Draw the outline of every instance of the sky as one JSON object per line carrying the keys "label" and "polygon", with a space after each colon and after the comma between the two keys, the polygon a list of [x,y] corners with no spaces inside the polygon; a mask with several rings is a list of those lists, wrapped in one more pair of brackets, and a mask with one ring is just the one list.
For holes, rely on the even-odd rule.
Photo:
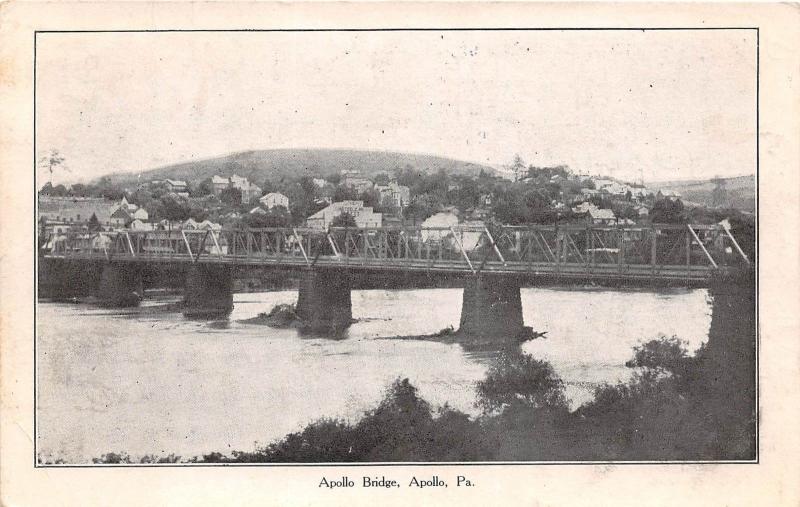
{"label": "sky", "polygon": [[[509,165],[517,153],[528,163],[539,166],[565,164],[577,172],[599,173],[627,180],[667,180],[755,174],[756,157],[756,36],[754,30],[701,31],[542,31],[141,33],[39,34],[37,39],[36,126],[37,152],[42,155],[55,148],[65,157],[65,169],[54,171],[53,182],[87,181],[112,172],[137,172],[164,165],[254,149],[289,148],[343,148],[428,153],[496,166]],[[49,179],[48,171],[38,171],[40,185]]]}

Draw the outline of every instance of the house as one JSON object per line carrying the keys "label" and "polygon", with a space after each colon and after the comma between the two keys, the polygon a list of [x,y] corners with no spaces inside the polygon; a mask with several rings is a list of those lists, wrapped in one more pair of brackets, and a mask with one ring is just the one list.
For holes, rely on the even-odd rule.
{"label": "house", "polygon": [[201,230],[212,230],[217,231],[222,229],[221,225],[210,221],[207,219],[197,224],[196,229]]}
{"label": "house", "polygon": [[215,175],[211,179],[212,187],[214,194],[217,195],[227,188],[229,187],[230,183],[229,178]]}
{"label": "house", "polygon": [[289,210],[289,201],[288,197],[280,193],[274,192],[270,192],[260,198],[259,201],[262,206],[267,209],[271,209],[274,207],[281,206]]}
{"label": "house", "polygon": [[129,224],[128,228],[132,230],[143,231],[152,231],[157,229],[157,224],[149,223],[143,221],[139,219],[135,219]]}
{"label": "house", "polygon": [[112,225],[120,226],[124,226],[133,220],[132,212],[130,213],[127,208],[119,207],[112,213],[110,217]]}
{"label": "house", "polygon": [[321,178],[313,178],[313,182],[316,187],[321,188],[325,187],[328,183],[325,179]]}
{"label": "house", "polygon": [[648,208],[644,206],[639,206],[641,207],[636,208],[636,210],[640,218],[643,217],[647,217],[649,214],[649,210]]}
{"label": "house", "polygon": [[577,214],[587,213],[591,210],[595,210],[598,209],[596,205],[590,202],[584,202],[572,208],[572,211]]}
{"label": "house", "polygon": [[186,182],[181,180],[166,179],[165,182],[168,191],[173,192],[179,195],[184,196],[188,196],[188,186]]}
{"label": "house", "polygon": [[242,202],[250,202],[255,199],[261,196],[262,190],[260,186],[250,183],[245,188],[241,189],[242,193]]}
{"label": "house", "polygon": [[588,209],[588,219],[590,223],[597,225],[612,225],[616,223],[616,217],[611,209],[600,209],[594,208],[596,209]]}
{"label": "house", "polygon": [[420,235],[423,242],[441,243],[453,249],[463,249],[468,252],[474,250],[480,246],[485,227],[484,222],[479,220],[466,221],[460,224],[458,215],[452,211],[444,211],[432,215],[422,222]]}
{"label": "house", "polygon": [[613,180],[605,178],[593,178],[592,181],[594,182],[595,188],[600,189],[606,186],[616,182]]}
{"label": "house", "polygon": [[133,212],[132,217],[132,218],[136,220],[147,221],[149,217],[149,213],[143,208],[138,208]]}
{"label": "house", "polygon": [[198,229],[198,222],[196,222],[193,218],[189,218],[181,224],[181,228],[187,230],[193,230]]}
{"label": "house", "polygon": [[410,190],[408,186],[399,185],[395,180],[386,185],[376,185],[375,189],[380,195],[380,201],[383,206],[398,208],[402,208],[408,205],[410,201]]}
{"label": "house", "polygon": [[235,188],[242,189],[250,183],[246,177],[242,177],[234,174],[229,178],[231,185]]}
{"label": "house", "polygon": [[346,170],[341,172],[341,185],[347,187],[352,187],[359,193],[369,190],[373,188],[373,182],[367,178],[360,175],[359,171],[350,170]]}
{"label": "house", "polygon": [[625,195],[626,191],[626,186],[614,181],[610,181],[608,182],[597,186],[601,191],[609,194],[618,196]]}
{"label": "house", "polygon": [[325,230],[330,227],[334,219],[343,214],[346,213],[354,217],[357,227],[363,228],[368,227],[380,227],[382,224],[382,214],[374,212],[372,207],[365,207],[363,201],[340,201],[332,204],[312,215],[305,220],[308,227],[320,230]]}
{"label": "house", "polygon": [[437,242],[442,240],[451,234],[450,227],[457,226],[459,222],[457,214],[451,211],[444,211],[432,215],[423,221],[421,225],[421,240],[424,242]]}

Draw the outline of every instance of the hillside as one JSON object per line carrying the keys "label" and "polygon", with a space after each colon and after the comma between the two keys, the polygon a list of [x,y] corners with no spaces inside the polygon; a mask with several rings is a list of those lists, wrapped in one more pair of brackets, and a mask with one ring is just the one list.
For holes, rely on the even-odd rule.
{"label": "hillside", "polygon": [[717,186],[715,182],[710,179],[696,180],[685,180],[648,182],[647,186],[655,190],[662,189],[674,190],[681,194],[683,201],[711,206],[718,204],[722,207],[729,207],[751,212],[755,212],[755,196],[756,192],[755,175],[720,178],[724,183],[724,191],[718,195],[719,202],[715,202],[714,191]]}
{"label": "hillside", "polygon": [[[320,177],[334,174],[346,169],[359,170],[363,175],[370,177],[382,172],[392,174],[395,169],[410,165],[416,169],[433,172],[443,169],[450,174],[476,175],[481,169],[490,172],[494,172],[490,167],[464,161],[429,155],[392,152],[325,149],[277,149],[241,152],[219,157],[171,165],[146,171],[141,174],[141,181],[167,178],[198,182],[215,175],[229,176],[235,173],[259,184],[269,176],[275,177],[307,175]],[[137,173],[116,173],[108,176],[114,183],[133,184],[137,181]]]}

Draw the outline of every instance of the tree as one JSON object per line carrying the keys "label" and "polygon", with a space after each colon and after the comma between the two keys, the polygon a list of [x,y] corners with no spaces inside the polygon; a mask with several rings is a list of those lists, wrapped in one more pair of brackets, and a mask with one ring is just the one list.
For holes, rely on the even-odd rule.
{"label": "tree", "polygon": [[186,221],[190,216],[190,209],[185,203],[168,195],[161,197],[161,204],[160,215],[170,221]]}
{"label": "tree", "polygon": [[388,185],[390,181],[389,176],[385,172],[381,172],[381,173],[376,174],[374,178],[374,183],[377,185]]}
{"label": "tree", "polygon": [[91,232],[96,232],[100,230],[101,230],[101,225],[95,213],[92,213],[92,214],[88,222],[88,230]]}
{"label": "tree", "polygon": [[711,182],[716,185],[712,192],[712,207],[719,207],[727,205],[728,201],[728,194],[726,186],[726,180],[723,178],[716,177],[711,180]]}
{"label": "tree", "polygon": [[61,168],[68,172],[72,172],[68,168],[64,166],[65,159],[57,149],[51,149],[49,153],[40,158],[38,164],[40,168],[49,170],[50,182],[52,182],[54,169]]}
{"label": "tree", "polygon": [[193,190],[192,195],[194,197],[200,197],[208,195],[212,195],[214,193],[213,184],[211,178],[206,178],[199,183]]}
{"label": "tree", "polygon": [[656,201],[656,202],[648,215],[653,223],[672,224],[678,224],[683,223],[684,219],[683,214],[684,208],[683,204],[679,199],[675,201],[666,198]]}
{"label": "tree", "polygon": [[70,195],[78,197],[88,197],[90,194],[91,188],[84,184],[78,183],[74,183],[71,187],[69,191]]}
{"label": "tree", "polygon": [[363,201],[365,207],[371,207],[376,210],[381,206],[381,197],[379,192],[373,189],[369,189],[362,192],[357,199]]}
{"label": "tree", "polygon": [[336,227],[356,227],[356,223],[355,218],[351,214],[347,212],[343,212],[332,220],[331,226]]}
{"label": "tree", "polygon": [[241,219],[241,223],[246,227],[253,228],[276,227],[286,227],[291,225],[291,217],[286,209],[282,206],[277,206],[272,208],[265,213],[249,213],[244,215]]}
{"label": "tree", "polygon": [[525,162],[519,154],[516,154],[513,162],[510,169],[514,172],[515,180],[519,179],[519,176],[525,168]]}
{"label": "tree", "polygon": [[220,193],[220,198],[221,202],[229,206],[236,207],[240,206],[242,203],[242,193],[240,189],[232,187],[228,187]]}
{"label": "tree", "polygon": [[358,196],[357,191],[352,187],[340,186],[336,187],[333,197],[334,202],[338,202],[348,200],[357,200]]}

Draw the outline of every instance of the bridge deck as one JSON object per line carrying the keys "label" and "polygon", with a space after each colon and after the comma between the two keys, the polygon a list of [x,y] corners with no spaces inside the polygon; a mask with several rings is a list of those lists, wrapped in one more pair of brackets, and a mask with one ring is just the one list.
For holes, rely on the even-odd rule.
{"label": "bridge deck", "polygon": [[460,227],[422,228],[418,227],[369,229],[333,228],[325,231],[292,228],[148,231],[121,231],[65,235],[46,239],[43,254],[45,258],[155,263],[167,262],[224,264],[240,266],[270,266],[290,268],[342,268],[356,271],[411,272],[431,272],[461,274],[493,273],[507,275],[584,280],[634,280],[638,283],[704,282],[716,271],[734,262],[749,262],[728,230],[720,226],[689,225],[685,226],[662,225],[649,227],[613,227],[601,226],[573,227],[534,226],[526,227]]}

